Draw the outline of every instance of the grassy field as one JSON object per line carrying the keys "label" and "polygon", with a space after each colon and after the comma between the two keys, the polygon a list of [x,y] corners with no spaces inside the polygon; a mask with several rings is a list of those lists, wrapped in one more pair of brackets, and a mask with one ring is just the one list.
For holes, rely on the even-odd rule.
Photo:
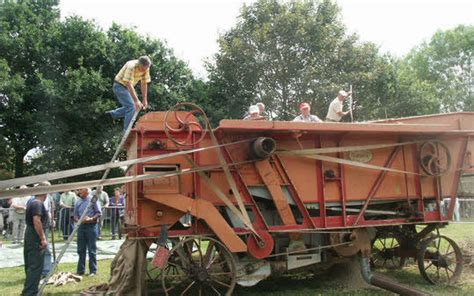
{"label": "grassy field", "polygon": [[[360,279],[356,281],[352,280],[347,281],[347,276],[353,276],[352,270],[347,270],[346,266],[340,266],[320,275],[302,274],[281,277],[264,281],[253,287],[247,288],[237,287],[233,294],[246,296],[257,295],[288,296],[333,295],[392,295],[391,293],[375,288],[369,287]],[[454,286],[431,286],[419,274],[417,267],[413,264],[409,264],[403,270],[378,270],[378,272],[401,283],[429,292],[435,295],[474,295],[474,269],[468,266],[464,268],[463,275],[460,282]],[[70,284],[59,287],[47,286],[46,295],[68,295],[77,294],[87,287],[107,282],[109,274],[111,260],[101,260],[99,264],[97,276],[92,278],[85,276],[79,284]],[[24,280],[24,271],[22,267],[0,269],[0,295],[20,295]],[[474,225],[453,224],[441,230],[441,233],[453,238],[462,248],[468,248],[472,246],[474,229]],[[75,272],[76,264],[61,264],[59,271]]]}

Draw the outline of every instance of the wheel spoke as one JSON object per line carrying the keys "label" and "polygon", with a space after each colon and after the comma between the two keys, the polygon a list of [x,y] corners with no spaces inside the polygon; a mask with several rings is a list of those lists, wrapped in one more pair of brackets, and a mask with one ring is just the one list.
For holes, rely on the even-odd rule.
{"label": "wheel spoke", "polygon": [[448,280],[448,284],[450,282],[450,278],[449,273],[447,268],[445,268],[446,274]]}
{"label": "wheel spoke", "polygon": [[216,279],[211,277],[211,281],[212,281],[223,286],[230,288],[231,286],[231,285],[220,281]]}
{"label": "wheel spoke", "polygon": [[181,294],[182,295],[180,296],[185,295],[186,292],[194,285],[196,281],[192,281],[185,289]]}
{"label": "wheel spoke", "polygon": [[211,288],[215,293],[216,291],[216,294],[220,296],[221,295],[223,295],[213,286],[215,285],[212,285],[211,281],[209,284]]}
{"label": "wheel spoke", "polygon": [[386,248],[385,239],[381,239],[382,244],[383,246],[383,250],[387,249]]}
{"label": "wheel spoke", "polygon": [[232,272],[221,272],[219,273],[209,273],[210,276],[220,276],[231,275],[234,273]]}
{"label": "wheel spoke", "polygon": [[449,244],[445,254],[445,256],[448,256],[452,254],[453,252],[454,254],[454,249],[452,252],[448,253],[451,247],[451,244]]}
{"label": "wheel spoke", "polygon": [[206,252],[204,256],[204,261],[206,268],[209,268],[210,264],[209,264],[211,259],[212,253],[213,255],[214,245],[215,245],[214,241],[210,241],[207,248]]}
{"label": "wheel spoke", "polygon": [[427,267],[426,266],[424,270],[426,271],[427,270],[432,266],[433,266],[433,265],[432,261]]}

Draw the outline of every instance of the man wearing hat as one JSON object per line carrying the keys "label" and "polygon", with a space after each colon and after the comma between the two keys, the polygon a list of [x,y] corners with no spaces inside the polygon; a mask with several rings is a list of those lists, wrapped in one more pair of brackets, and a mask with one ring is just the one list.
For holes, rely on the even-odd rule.
{"label": "man wearing hat", "polygon": [[260,115],[260,110],[258,106],[256,105],[251,105],[249,108],[248,115],[247,115],[242,119],[245,120],[261,120],[265,118],[261,116]]}
{"label": "man wearing hat", "polygon": [[292,120],[295,122],[311,122],[320,123],[323,121],[315,115],[312,115],[310,114],[311,108],[309,104],[305,102],[302,102],[299,107],[301,114],[297,116]]}
{"label": "man wearing hat", "polygon": [[[151,63],[149,56],[141,56],[140,59],[128,61],[121,69],[115,77],[113,87],[113,91],[122,107],[106,112],[111,115],[113,119],[124,118],[124,130],[126,130],[132,119],[135,111],[138,111],[142,108],[146,109],[148,105],[147,94],[147,85],[151,80],[149,70]],[[141,94],[143,98],[142,102],[139,100],[134,88],[138,81],[141,81]]]}
{"label": "man wearing hat", "polygon": [[343,112],[343,103],[345,99],[351,95],[351,92],[347,93],[346,91],[342,90],[340,90],[337,97],[331,102],[328,111],[326,118],[326,121],[333,122],[339,122],[342,118],[344,116],[350,113],[350,111],[347,111]]}

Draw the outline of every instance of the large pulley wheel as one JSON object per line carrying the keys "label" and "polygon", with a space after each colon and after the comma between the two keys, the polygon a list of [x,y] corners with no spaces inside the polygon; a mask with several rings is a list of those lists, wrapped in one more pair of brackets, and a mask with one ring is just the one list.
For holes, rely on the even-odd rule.
{"label": "large pulley wheel", "polygon": [[405,257],[401,256],[401,239],[399,234],[395,232],[382,232],[378,234],[372,243],[371,262],[372,266],[376,268],[399,269],[405,265],[406,259]]}
{"label": "large pulley wheel", "polygon": [[254,258],[259,259],[263,259],[267,257],[272,253],[274,246],[274,241],[272,236],[267,231],[257,230],[258,237],[252,234],[248,237],[247,242],[248,251]]}
{"label": "large pulley wheel", "polygon": [[440,141],[428,141],[423,143],[420,147],[419,152],[419,161],[423,171],[430,176],[440,176],[446,173],[450,169],[451,165],[451,156],[448,147]]}
{"label": "large pulley wheel", "polygon": [[439,235],[428,238],[422,242],[417,254],[418,267],[421,274],[426,280],[432,284],[448,284],[455,283],[460,277],[462,270],[463,260],[461,251],[458,245],[451,239],[445,236]]}
{"label": "large pulley wheel", "polygon": [[166,295],[231,295],[236,283],[236,267],[234,259],[229,250],[221,243],[213,238],[203,237],[193,237],[184,239],[171,249],[166,267],[161,271],[162,287]]}
{"label": "large pulley wheel", "polygon": [[208,128],[210,128],[208,119],[204,111],[196,105],[191,103],[178,103],[166,113],[164,120],[164,131],[168,138],[177,145],[182,146],[192,146],[197,144],[203,140],[206,135]]}

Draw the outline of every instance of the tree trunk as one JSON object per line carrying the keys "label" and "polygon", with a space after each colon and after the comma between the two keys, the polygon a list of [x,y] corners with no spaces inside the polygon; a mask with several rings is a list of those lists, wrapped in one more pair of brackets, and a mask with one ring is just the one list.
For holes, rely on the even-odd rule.
{"label": "tree trunk", "polygon": [[26,153],[19,149],[15,149],[15,178],[16,178],[24,176],[24,170],[23,172],[24,166],[23,160]]}

